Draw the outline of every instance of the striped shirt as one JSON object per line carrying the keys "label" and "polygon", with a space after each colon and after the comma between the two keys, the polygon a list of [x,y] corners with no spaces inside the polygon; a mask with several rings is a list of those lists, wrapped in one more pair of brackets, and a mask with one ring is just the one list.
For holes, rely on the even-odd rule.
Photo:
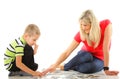
{"label": "striped shirt", "polygon": [[4,55],[4,64],[7,70],[9,70],[12,66],[12,62],[14,62],[15,58],[15,57],[19,55],[19,56],[23,56],[24,54],[24,47],[26,43],[26,41],[22,38],[24,37],[20,37],[16,39],[11,42],[8,46]]}

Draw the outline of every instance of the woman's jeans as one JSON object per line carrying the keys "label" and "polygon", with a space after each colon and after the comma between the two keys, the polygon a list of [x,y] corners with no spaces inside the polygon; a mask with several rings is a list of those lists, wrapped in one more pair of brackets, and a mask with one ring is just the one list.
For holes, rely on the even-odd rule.
{"label": "woman's jeans", "polygon": [[93,56],[92,55],[92,54],[86,51],[80,50],[82,51],[79,51],[77,55],[70,60],[69,62],[64,65],[64,70],[66,71],[70,70],[74,70],[79,72],[89,74],[90,73],[94,73],[102,70],[104,65],[104,62],[101,60]]}

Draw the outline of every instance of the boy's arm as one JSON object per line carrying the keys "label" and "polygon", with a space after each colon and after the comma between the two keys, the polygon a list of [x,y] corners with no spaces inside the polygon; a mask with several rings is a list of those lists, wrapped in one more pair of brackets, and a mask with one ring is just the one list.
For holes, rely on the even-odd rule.
{"label": "boy's arm", "polygon": [[16,56],[16,66],[21,69],[21,70],[26,72],[27,73],[28,73],[34,76],[42,76],[41,72],[37,72],[32,70],[22,63],[22,56]]}

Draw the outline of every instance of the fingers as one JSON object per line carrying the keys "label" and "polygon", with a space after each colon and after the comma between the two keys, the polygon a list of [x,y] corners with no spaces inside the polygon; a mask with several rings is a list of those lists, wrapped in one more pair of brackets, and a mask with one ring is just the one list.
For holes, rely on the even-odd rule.
{"label": "fingers", "polygon": [[42,74],[43,76],[50,72],[50,73],[54,71],[54,69],[50,68],[47,69],[42,72]]}
{"label": "fingers", "polygon": [[34,47],[37,48],[38,48],[38,46],[35,42]]}
{"label": "fingers", "polygon": [[118,75],[119,72],[117,71],[112,72],[116,75]]}
{"label": "fingers", "polygon": [[114,75],[118,75],[119,72],[117,71],[111,71],[111,74]]}
{"label": "fingers", "polygon": [[46,70],[42,72],[42,74],[43,76],[47,74],[48,72],[48,70]]}
{"label": "fingers", "polygon": [[106,75],[113,75],[111,76],[115,75],[118,75],[120,73],[117,71],[105,71]]}

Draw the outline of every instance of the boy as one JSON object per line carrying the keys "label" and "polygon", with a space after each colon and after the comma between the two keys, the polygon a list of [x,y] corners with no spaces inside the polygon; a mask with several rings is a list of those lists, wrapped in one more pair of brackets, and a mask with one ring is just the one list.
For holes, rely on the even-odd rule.
{"label": "boy", "polygon": [[[40,31],[38,26],[34,24],[29,24],[26,28],[23,35],[20,37],[12,41],[7,48],[5,53],[4,56],[5,56],[4,59],[4,65],[5,65],[7,70],[10,71],[9,76],[21,75],[26,76],[31,76],[29,75],[38,76],[42,76],[42,73],[38,71],[36,71],[38,67],[39,66],[35,63],[34,62],[34,56],[33,56],[37,51],[38,46],[37,46],[36,42],[38,39],[40,35]],[[32,46],[34,46],[34,51],[32,47]]]}

